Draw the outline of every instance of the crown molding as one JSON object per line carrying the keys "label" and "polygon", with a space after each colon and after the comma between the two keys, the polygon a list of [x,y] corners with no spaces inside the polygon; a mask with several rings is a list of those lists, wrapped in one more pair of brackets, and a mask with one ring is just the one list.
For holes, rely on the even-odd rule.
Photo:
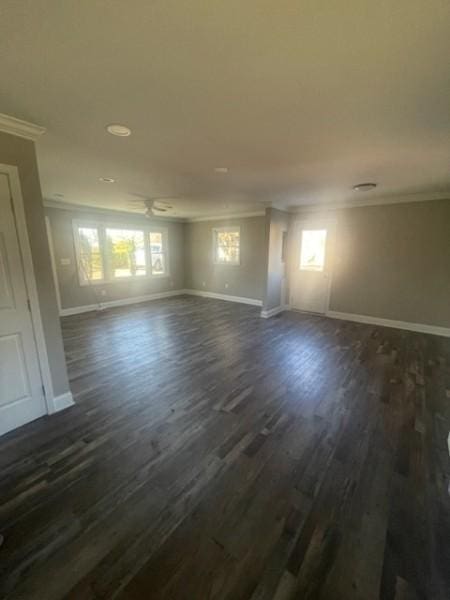
{"label": "crown molding", "polygon": [[331,211],[349,208],[358,208],[372,206],[377,206],[408,203],[443,200],[450,200],[450,190],[442,192],[422,192],[382,197],[376,197],[369,199],[360,198],[339,203],[335,203],[310,205],[301,205],[297,207],[290,207],[289,214],[296,215],[305,212],[310,212]]}
{"label": "crown molding", "polygon": [[9,134],[31,140],[36,141],[40,136],[46,132],[45,128],[13,117],[5,114],[0,113],[0,131]]}
{"label": "crown molding", "polygon": [[154,221],[152,220],[171,222],[184,222],[183,219],[175,217],[165,217],[153,215],[151,218],[147,218],[144,213],[139,212],[118,210],[99,207],[95,207],[87,205],[64,202],[44,198],[43,203],[44,207],[49,208],[73,212],[83,212],[93,214],[107,215],[121,216],[126,219],[129,218],[136,218],[137,220]]}
{"label": "crown molding", "polygon": [[224,214],[218,215],[204,216],[188,218],[185,219],[186,222],[202,222],[207,221],[226,220],[240,218],[247,218],[261,216],[265,216],[265,210],[260,210],[258,211],[248,212]]}
{"label": "crown molding", "polygon": [[[121,215],[125,218],[133,217],[138,218],[146,218],[144,214],[131,211],[127,211],[103,208],[86,205],[71,203],[44,198],[43,203],[44,207],[69,211],[86,212],[95,214],[110,215]],[[237,213],[232,213],[225,215],[219,215],[189,218],[173,217],[153,216],[150,220],[164,221],[181,223],[186,222],[203,222],[234,219],[241,218],[247,218],[261,216],[265,216],[265,209],[260,211]]]}

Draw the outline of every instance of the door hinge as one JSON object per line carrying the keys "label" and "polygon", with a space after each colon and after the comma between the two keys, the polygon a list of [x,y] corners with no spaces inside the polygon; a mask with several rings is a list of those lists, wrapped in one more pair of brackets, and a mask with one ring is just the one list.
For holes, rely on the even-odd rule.
{"label": "door hinge", "polygon": [[44,398],[46,397],[46,393],[44,385],[40,386],[42,387],[42,391]]}
{"label": "door hinge", "polygon": [[27,297],[27,304],[29,312],[31,312],[31,304],[29,299]]}
{"label": "door hinge", "polygon": [[12,196],[10,196],[10,202],[11,210],[15,218],[15,213],[14,202]]}

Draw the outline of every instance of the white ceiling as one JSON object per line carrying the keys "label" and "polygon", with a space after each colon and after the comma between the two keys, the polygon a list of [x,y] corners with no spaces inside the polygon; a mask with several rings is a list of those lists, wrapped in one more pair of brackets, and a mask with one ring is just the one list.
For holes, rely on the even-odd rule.
{"label": "white ceiling", "polygon": [[[144,197],[171,197],[177,216],[186,217],[261,209],[268,204],[286,208],[319,203],[338,203],[356,199],[351,186],[362,181],[376,181],[380,186],[369,197],[450,191],[450,3],[446,0],[187,0],[133,0],[129,2],[90,0],[59,2],[52,0],[3,0],[0,9],[0,112],[45,126],[48,133],[38,141],[38,156],[44,195],[51,200],[60,192],[65,202],[129,210],[140,206],[129,202]],[[116,138],[106,133],[105,125],[113,122],[124,123],[134,131],[129,138]],[[98,182],[99,176],[114,177],[118,182],[110,185]],[[214,173],[217,166],[229,167],[229,174]]]}

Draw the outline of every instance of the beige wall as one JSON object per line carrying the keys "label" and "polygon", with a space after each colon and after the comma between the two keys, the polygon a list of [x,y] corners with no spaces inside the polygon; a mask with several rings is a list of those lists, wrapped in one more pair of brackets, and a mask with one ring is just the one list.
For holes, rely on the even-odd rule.
{"label": "beige wall", "polygon": [[11,165],[18,167],[23,198],[27,226],[31,249],[44,332],[53,386],[55,395],[64,394],[69,388],[62,339],[49,253],[35,149],[34,142],[0,132],[0,163]]}
{"label": "beige wall", "polygon": [[289,218],[289,214],[285,212],[269,207],[266,211],[266,238],[268,242],[266,250],[266,275],[265,290],[263,304],[264,310],[269,310],[279,307],[283,304],[282,295],[282,289],[286,266],[282,259],[283,231],[288,231]]}
{"label": "beige wall", "polygon": [[[266,247],[265,216],[185,223],[185,288],[193,289],[254,299],[263,300],[265,288]],[[213,257],[213,227],[239,226],[241,234],[241,262],[240,266],[220,265],[214,264]],[[224,287],[227,282],[229,287]]]}
{"label": "beige wall", "polygon": [[[184,288],[184,227],[182,223],[171,222],[159,220],[149,220],[144,217],[110,211],[101,213],[93,213],[86,210],[69,210],[54,208],[46,208],[45,211],[50,220],[62,309],[95,304],[99,301],[105,302]],[[75,252],[72,223],[73,219],[81,219],[104,222],[116,222],[120,224],[143,226],[155,225],[165,227],[168,231],[170,272],[168,277],[146,278],[130,281],[115,282],[89,286],[81,286],[79,282]],[[69,259],[70,265],[64,265],[60,263],[63,258]],[[106,295],[101,295],[102,289]]]}
{"label": "beige wall", "polygon": [[343,209],[326,213],[336,218],[336,229],[332,255],[332,274],[329,310],[422,324],[450,327],[450,200],[437,201],[384,205]]}
{"label": "beige wall", "polygon": [[[326,216],[337,221],[333,247],[330,310],[410,322],[450,327],[450,200],[342,209],[327,212]],[[266,216],[187,223],[166,223],[169,229],[171,278],[107,284],[100,286],[108,292],[101,300],[112,300],[174,289],[188,288],[261,300],[265,309],[269,310],[280,305],[283,268],[281,261],[282,232],[288,221],[287,213],[269,208]],[[76,271],[72,231],[72,219],[93,217],[88,212],[45,209],[51,219],[63,307],[67,308],[96,303],[92,288],[79,285]],[[215,265],[213,259],[213,228],[234,225],[241,227],[241,266]],[[140,222],[138,217],[112,214],[112,219]],[[67,267],[60,265],[60,258],[70,258],[72,264]],[[291,217],[290,232],[294,221],[309,214]]]}

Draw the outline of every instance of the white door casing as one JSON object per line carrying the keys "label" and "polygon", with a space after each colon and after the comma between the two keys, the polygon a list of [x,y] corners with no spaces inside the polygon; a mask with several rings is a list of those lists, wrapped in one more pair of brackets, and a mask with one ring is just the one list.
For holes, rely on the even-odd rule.
{"label": "white door casing", "polygon": [[31,312],[31,306],[26,285],[24,270],[13,208],[8,176],[0,171],[0,435],[23,424],[47,413],[47,409]]}

